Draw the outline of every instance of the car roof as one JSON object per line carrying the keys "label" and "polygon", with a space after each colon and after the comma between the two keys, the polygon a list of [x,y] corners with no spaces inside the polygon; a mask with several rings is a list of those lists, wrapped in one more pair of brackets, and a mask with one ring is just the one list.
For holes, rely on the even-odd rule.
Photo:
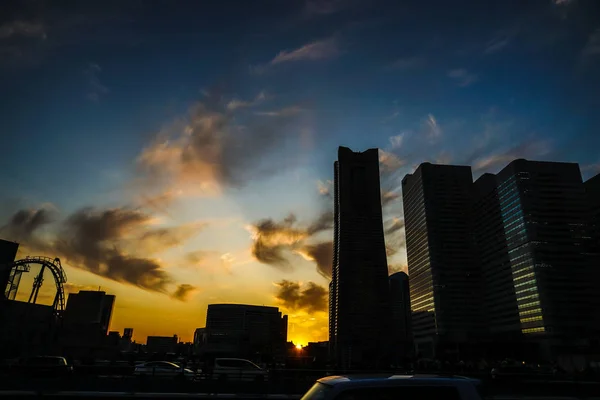
{"label": "car roof", "polygon": [[381,374],[365,374],[363,375],[340,375],[324,377],[317,380],[317,382],[331,386],[362,386],[366,385],[381,386],[392,386],[406,384],[450,385],[475,384],[480,382],[475,379],[458,376],[422,375]]}
{"label": "car roof", "polygon": [[238,358],[215,358],[215,360],[229,360],[242,361],[251,362],[250,360]]}

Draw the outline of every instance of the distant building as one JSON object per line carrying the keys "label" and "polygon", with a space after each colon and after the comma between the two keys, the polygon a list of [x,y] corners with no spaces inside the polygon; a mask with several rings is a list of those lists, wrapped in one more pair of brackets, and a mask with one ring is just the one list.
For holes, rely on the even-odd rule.
{"label": "distant building", "polygon": [[282,315],[277,307],[272,307],[238,304],[210,304],[207,311],[206,327],[204,331],[196,330],[195,340],[202,338],[205,342],[201,352],[207,356],[235,356],[251,358],[261,357],[267,359],[285,353],[285,344],[287,340],[287,328],[288,320],[287,315]]}
{"label": "distant building", "polygon": [[402,182],[408,267],[410,279],[410,299],[413,312],[412,329],[417,352],[420,356],[430,358],[443,355],[459,357],[458,352],[473,351],[474,343],[478,341],[482,331],[480,302],[481,298],[479,272],[472,241],[471,216],[471,195],[472,179],[471,168],[467,166],[438,165],[423,163],[411,174],[406,175]]}
{"label": "distant building", "polygon": [[65,348],[80,354],[88,349],[96,348],[104,345],[106,340],[115,300],[115,295],[109,295],[102,291],[81,291],[78,293],[70,293],[68,297],[66,306],[63,317],[63,330],[62,341]]}
{"label": "distant building", "polygon": [[10,298],[10,300],[14,300],[14,294],[16,294],[16,290],[12,291],[7,287],[11,270],[11,265],[14,261],[18,252],[19,244],[17,243],[0,239],[0,301],[5,298]]}
{"label": "distant building", "polygon": [[491,333],[495,336],[522,335],[526,341],[541,344],[540,353],[549,358],[569,348],[585,346],[598,332],[597,310],[598,302],[595,266],[590,257],[589,214],[588,198],[578,165],[574,163],[540,162],[520,159],[512,162],[496,175],[486,174],[476,181],[476,207],[475,220],[479,220],[475,231],[480,253],[486,294],[484,303]]}
{"label": "distant building", "polygon": [[382,218],[379,172],[379,156],[377,148],[360,153],[341,146],[338,151],[338,160],[334,164],[334,248],[330,302],[330,328],[333,332],[330,336],[332,357],[339,368],[375,368],[389,365],[389,338],[390,316],[388,273]]}
{"label": "distant building", "polygon": [[148,336],[146,343],[146,352],[149,354],[157,353],[158,354],[175,353],[177,349],[178,339],[177,334],[172,336]]}
{"label": "distant building", "polygon": [[590,225],[593,243],[596,251],[600,250],[600,173],[588,180],[584,183],[591,215]]}
{"label": "distant building", "polygon": [[133,328],[124,328],[123,339],[127,340],[130,342],[132,341],[133,333]]}
{"label": "distant building", "polygon": [[392,320],[391,333],[391,349],[394,355],[394,363],[397,365],[405,363],[408,358],[412,356],[412,347],[413,349],[411,326],[412,320],[410,300],[409,277],[405,272],[396,272],[389,277],[390,291],[391,316]]}

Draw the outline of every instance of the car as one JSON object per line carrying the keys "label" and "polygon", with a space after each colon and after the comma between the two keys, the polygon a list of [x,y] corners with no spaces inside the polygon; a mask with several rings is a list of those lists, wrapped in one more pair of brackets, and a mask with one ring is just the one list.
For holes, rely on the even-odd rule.
{"label": "car", "polygon": [[151,376],[155,377],[178,378],[193,379],[195,375],[194,371],[182,367],[174,363],[166,361],[151,361],[136,365],[134,371],[134,376]]}
{"label": "car", "polygon": [[449,377],[420,375],[354,375],[332,376],[321,378],[308,390],[301,400],[382,400],[402,399],[404,400],[431,399],[458,400],[482,400],[476,386],[480,385],[478,380],[468,378],[451,376]]}
{"label": "car", "polygon": [[56,356],[36,356],[23,359],[16,365],[14,370],[19,374],[24,374],[28,376],[43,377],[63,377],[70,376],[73,371],[73,367],[69,365],[64,357]]}
{"label": "car", "polygon": [[268,377],[268,371],[261,368],[249,360],[236,358],[215,358],[212,370],[212,377],[221,380],[253,381],[265,381]]}

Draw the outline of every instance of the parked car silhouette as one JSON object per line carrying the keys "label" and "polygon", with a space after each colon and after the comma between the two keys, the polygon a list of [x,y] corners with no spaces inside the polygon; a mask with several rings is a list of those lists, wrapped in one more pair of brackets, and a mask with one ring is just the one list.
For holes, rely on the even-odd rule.
{"label": "parked car silhouette", "polygon": [[169,377],[173,378],[180,377],[188,379],[194,379],[195,374],[192,370],[183,368],[175,363],[164,361],[151,361],[136,365],[134,372],[135,376]]}
{"label": "parked car silhouette", "polygon": [[222,380],[261,381],[267,380],[268,375],[268,371],[260,367],[248,360],[235,358],[215,358],[212,373],[212,377]]}

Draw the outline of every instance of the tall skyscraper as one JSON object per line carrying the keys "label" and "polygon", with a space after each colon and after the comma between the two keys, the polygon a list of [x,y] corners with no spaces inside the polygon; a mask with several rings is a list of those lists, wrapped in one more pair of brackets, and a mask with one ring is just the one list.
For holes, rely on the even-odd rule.
{"label": "tall skyscraper", "polygon": [[592,316],[597,313],[593,281],[594,272],[588,252],[589,240],[589,205],[578,165],[573,163],[541,162],[520,159],[512,162],[496,175],[485,174],[475,182],[475,201],[474,216],[478,223],[475,230],[485,284],[485,304],[490,330],[493,336],[523,334],[525,340],[534,339],[548,355],[555,353],[554,348],[571,344],[581,344],[580,339],[593,337],[596,329]]}
{"label": "tall skyscraper", "polygon": [[395,358],[394,363],[398,365],[404,362],[406,358],[411,356],[411,349],[413,348],[411,327],[412,323],[410,300],[409,278],[406,273],[400,271],[389,276],[390,292],[391,316],[391,348]]}
{"label": "tall skyscraper", "polygon": [[390,316],[388,273],[383,227],[380,188],[378,149],[371,149],[360,153],[341,146],[338,151],[338,160],[334,165],[334,250],[330,305],[330,326],[334,333],[330,337],[333,342],[333,356],[339,368],[348,368],[357,367],[366,368],[382,366],[389,362],[389,338]]}
{"label": "tall skyscraper", "polygon": [[472,244],[470,215],[472,175],[470,166],[435,165],[423,162],[413,174],[406,175],[402,182],[407,254],[410,280],[410,298],[413,315],[412,328],[417,352],[426,357],[432,357],[438,354],[461,351],[460,345],[470,343],[463,351],[473,350],[473,342],[481,333],[480,292],[479,275]]}

